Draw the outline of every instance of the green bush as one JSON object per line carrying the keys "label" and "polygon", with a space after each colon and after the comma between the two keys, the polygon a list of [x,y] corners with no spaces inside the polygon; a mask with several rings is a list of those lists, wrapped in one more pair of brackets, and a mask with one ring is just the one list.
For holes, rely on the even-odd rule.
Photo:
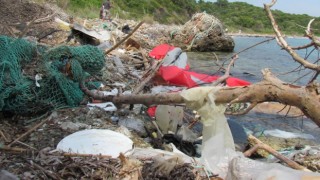
{"label": "green bush", "polygon": [[[110,13],[124,19],[131,19],[140,20],[146,17],[150,20],[152,19],[161,23],[168,24],[175,23],[182,24],[189,20],[191,16],[195,13],[204,11],[215,16],[221,20],[228,29],[237,31],[241,29],[244,32],[273,33],[272,28],[270,23],[263,8],[254,6],[243,2],[228,2],[228,0],[219,0],[216,2],[210,2],[202,0],[197,1],[195,0],[111,0],[113,7]],[[65,7],[68,12],[76,16],[91,18],[97,18],[99,15],[99,10],[103,0],[56,0],[59,6]],[[308,23],[312,17],[305,15],[300,15],[284,13],[278,10],[274,10],[273,13],[282,31],[287,34],[293,34],[302,35]],[[320,17],[317,17],[312,26],[316,34],[320,34]]]}

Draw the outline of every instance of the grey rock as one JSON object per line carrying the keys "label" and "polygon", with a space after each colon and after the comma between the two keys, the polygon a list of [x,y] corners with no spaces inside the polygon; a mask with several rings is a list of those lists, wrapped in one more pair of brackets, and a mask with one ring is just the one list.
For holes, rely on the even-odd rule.
{"label": "grey rock", "polygon": [[1,170],[0,173],[0,180],[19,180],[19,178],[13,174],[5,170]]}
{"label": "grey rock", "polygon": [[63,130],[66,130],[77,131],[81,129],[89,128],[90,127],[86,124],[82,123],[75,123],[67,121],[68,122],[62,122],[60,126]]}
{"label": "grey rock", "polygon": [[136,117],[132,118],[134,117],[129,117],[127,118],[119,119],[118,125],[127,127],[130,131],[131,130],[135,131],[138,135],[142,137],[146,137],[147,135],[147,133],[144,127],[144,122],[140,119]]}

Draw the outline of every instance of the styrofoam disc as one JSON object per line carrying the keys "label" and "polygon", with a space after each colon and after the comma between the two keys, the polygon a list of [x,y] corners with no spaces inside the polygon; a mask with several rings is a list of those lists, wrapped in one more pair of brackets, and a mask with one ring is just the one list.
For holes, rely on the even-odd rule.
{"label": "styrofoam disc", "polygon": [[114,158],[118,157],[121,152],[124,153],[132,149],[133,141],[126,136],[120,133],[114,131],[101,129],[92,129],[86,130],[76,132],[66,137],[59,142],[56,148],[65,152],[72,153],[85,154],[100,155],[98,154],[111,156]]}

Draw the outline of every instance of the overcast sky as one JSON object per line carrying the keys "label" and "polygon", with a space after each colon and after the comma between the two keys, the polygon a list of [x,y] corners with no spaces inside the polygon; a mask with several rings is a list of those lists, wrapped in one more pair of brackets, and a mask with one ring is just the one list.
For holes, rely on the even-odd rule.
{"label": "overcast sky", "polygon": [[[311,16],[320,17],[320,0],[277,0],[277,3],[271,8],[273,9],[277,9],[287,13],[300,14],[307,14]],[[265,3],[269,3],[273,0],[228,0],[229,2],[233,2],[237,1],[246,2],[253,5],[261,7],[263,7],[264,2]],[[207,0],[210,1],[214,2],[217,0]]]}

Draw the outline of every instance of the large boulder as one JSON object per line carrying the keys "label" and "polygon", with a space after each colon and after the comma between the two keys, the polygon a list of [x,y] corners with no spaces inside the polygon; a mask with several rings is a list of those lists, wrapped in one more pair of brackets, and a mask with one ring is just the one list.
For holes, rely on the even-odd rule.
{"label": "large boulder", "polygon": [[200,51],[204,52],[209,51],[233,51],[235,45],[234,41],[231,37],[226,35],[222,24],[219,19],[213,16],[206,13],[196,13],[189,21],[183,25],[181,29],[171,33],[172,40],[172,44],[186,50],[191,51]]}

